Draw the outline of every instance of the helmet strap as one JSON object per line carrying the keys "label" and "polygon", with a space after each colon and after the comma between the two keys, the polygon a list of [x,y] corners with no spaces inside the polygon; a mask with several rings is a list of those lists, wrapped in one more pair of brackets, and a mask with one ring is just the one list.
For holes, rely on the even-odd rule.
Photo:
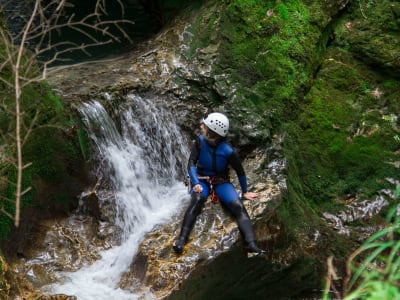
{"label": "helmet strap", "polygon": [[207,127],[206,134],[205,138],[210,145],[215,146],[219,143],[222,138],[217,134],[211,130]]}

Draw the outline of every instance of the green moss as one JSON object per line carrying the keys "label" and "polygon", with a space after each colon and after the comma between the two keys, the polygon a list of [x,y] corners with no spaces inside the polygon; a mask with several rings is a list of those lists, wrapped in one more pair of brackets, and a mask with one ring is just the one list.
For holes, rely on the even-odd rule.
{"label": "green moss", "polygon": [[[304,5],[299,1],[288,1],[284,3],[280,1],[253,1],[249,2],[239,1],[230,1],[222,12],[221,35],[227,42],[222,45],[222,52],[221,59],[222,65],[230,65],[231,74],[234,80],[240,83],[233,107],[242,107],[246,104],[246,109],[257,115],[262,115],[264,119],[262,126],[278,127],[281,123],[292,112],[287,108],[294,107],[300,94],[304,94],[303,90],[308,84],[313,71],[309,64],[319,56],[318,41],[320,32],[315,29],[310,21],[312,8]],[[315,48],[310,49],[310,45],[315,45]]]}
{"label": "green moss", "polygon": [[[382,82],[387,82],[378,75],[371,73],[369,69],[361,66],[350,55],[337,51],[332,51],[330,55],[331,59],[326,61],[322,67],[319,75],[308,95],[297,120],[288,126],[288,134],[293,138],[292,143],[296,143],[297,147],[287,144],[288,152],[293,152],[288,157],[294,160],[291,164],[297,169],[298,176],[293,177],[291,181],[299,181],[302,188],[299,193],[316,204],[329,206],[336,205],[334,199],[347,194],[358,194],[369,198],[383,188],[394,188],[384,178],[399,178],[398,169],[388,162],[395,160],[394,152],[400,147],[393,137],[396,131],[396,126],[390,116],[394,114],[397,107],[391,96],[395,91],[393,81],[386,85],[385,100],[372,96],[372,90]],[[385,114],[381,108],[384,102],[385,108]]]}
{"label": "green moss", "polygon": [[[264,140],[270,138],[265,133],[277,128],[296,111],[298,103],[310,85],[315,68],[325,49],[320,28],[326,25],[329,18],[321,12],[320,4],[305,4],[301,1],[296,0],[288,1],[240,1],[216,1],[206,4],[216,6],[206,10],[192,23],[191,31],[193,35],[187,55],[189,59],[197,56],[198,49],[203,49],[211,45],[218,45],[219,49],[218,63],[213,64],[211,77],[217,81],[220,74],[229,80],[228,86],[217,82],[218,88],[218,97],[209,98],[217,106],[223,104],[228,113],[235,118],[234,122],[238,124],[244,123],[248,115],[254,115],[257,120],[257,134],[246,133],[246,138]],[[329,33],[324,34],[325,41]],[[215,86],[212,82],[209,86]]]}
{"label": "green moss", "polygon": [[[4,214],[0,214],[0,241],[4,240],[8,235],[14,223],[14,220]],[[32,173],[31,169],[27,168],[23,173],[22,182],[22,191],[30,187],[32,188],[31,184],[32,182]],[[15,203],[8,201],[3,201],[1,205],[6,212],[12,216],[16,215],[15,214]],[[8,184],[8,185],[3,195],[8,199],[15,199],[16,188],[15,184]],[[14,166],[9,166],[6,172],[7,179],[11,182],[17,182],[17,172]],[[34,190],[24,194],[21,199],[21,208],[28,206],[32,203],[32,197]]]}
{"label": "green moss", "polygon": [[90,158],[90,152],[91,154],[90,147],[90,143],[89,138],[87,134],[87,130],[84,127],[83,123],[81,119],[77,119],[76,121],[77,127],[78,125],[77,135],[81,152],[84,159],[87,160]]}
{"label": "green moss", "polygon": [[63,176],[64,169],[62,156],[66,154],[72,157],[76,156],[71,146],[67,144],[62,131],[54,128],[42,128],[34,131],[31,135],[23,151],[24,159],[28,162],[32,162],[32,169],[34,174],[49,182],[58,182]]}
{"label": "green moss", "polygon": [[[23,124],[21,136],[24,141],[23,150],[23,164],[32,164],[23,171],[23,189],[31,187],[30,191],[23,196],[21,206],[22,208],[32,205],[39,184],[62,184],[66,179],[67,170],[73,167],[79,168],[77,162],[81,160],[81,154],[73,141],[73,137],[66,134],[66,129],[71,126],[71,119],[63,108],[60,100],[51,90],[48,84],[44,82],[31,84],[23,89],[21,97],[21,108],[23,112]],[[1,167],[6,169],[5,175],[10,183],[2,192],[7,199],[15,200],[16,169],[11,166],[5,165]],[[0,111],[0,116],[4,116],[0,123],[0,128],[5,135],[15,135],[15,118],[3,108]],[[13,224],[12,220],[4,214],[0,214],[0,240],[5,240]],[[2,96],[4,102],[10,111],[14,110],[15,101],[11,92],[3,91]],[[1,204],[9,214],[14,215],[15,211],[14,203],[3,200]],[[15,151],[12,144],[8,144],[7,155],[15,160]],[[60,197],[65,197],[60,201],[66,201],[68,193],[62,196],[65,191],[59,190]],[[41,201],[45,201],[45,197],[42,197]],[[7,144],[11,141],[3,141]]]}
{"label": "green moss", "polygon": [[[14,221],[10,218],[2,213],[0,216],[0,240],[3,241],[7,238],[9,234],[14,223]],[[5,206],[4,204],[4,209],[10,213],[15,212],[15,206],[13,206],[6,204]]]}

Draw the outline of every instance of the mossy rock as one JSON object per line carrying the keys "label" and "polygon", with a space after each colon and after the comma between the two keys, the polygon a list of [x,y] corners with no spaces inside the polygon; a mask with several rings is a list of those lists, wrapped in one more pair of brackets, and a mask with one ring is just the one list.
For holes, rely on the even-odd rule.
{"label": "mossy rock", "polygon": [[388,162],[395,160],[394,153],[400,145],[394,138],[396,134],[396,124],[385,119],[385,116],[394,115],[398,105],[393,96],[396,92],[397,87],[385,88],[385,93],[381,95],[374,94],[374,90],[366,87],[366,83],[372,87],[381,86],[381,82],[389,82],[391,77],[385,78],[357,62],[351,54],[333,49],[328,53],[327,58],[322,66],[315,83],[306,98],[307,102],[303,106],[296,125],[290,126],[290,131],[296,138],[297,143],[295,160],[306,198],[311,199],[316,203],[331,205],[334,198],[349,194],[361,194],[366,197],[374,196],[380,189],[392,187],[384,178],[398,178],[398,170]]}
{"label": "mossy rock", "polygon": [[345,18],[341,19],[341,24],[337,28],[335,32],[335,43],[340,46],[346,48],[353,53],[356,58],[362,61],[366,64],[382,72],[390,72],[395,78],[400,71],[400,61],[397,56],[400,50],[400,2],[391,0],[371,1],[365,0],[363,1],[353,1],[349,7],[349,11]]}
{"label": "mossy rock", "polygon": [[[23,223],[32,221],[40,217],[65,213],[76,207],[77,197],[81,184],[79,180],[85,181],[85,165],[76,132],[73,130],[74,115],[63,108],[59,98],[54,95],[46,82],[28,85],[23,91],[21,99],[21,105],[23,113],[23,123],[31,125],[29,133],[26,137],[28,127],[24,127],[21,136],[24,140],[23,151],[23,163],[30,166],[23,171],[23,189],[30,188],[32,189],[22,197],[22,213],[21,218]],[[5,240],[13,227],[13,221],[5,215],[0,215],[0,240]],[[2,129],[12,133],[15,120],[8,115],[7,127],[2,123]],[[16,182],[16,169],[10,165],[7,172],[9,182]],[[7,198],[14,199],[15,187],[12,183],[4,191]],[[14,204],[7,202],[5,209],[12,215],[16,214]],[[14,99],[10,97],[8,107],[12,109]],[[23,211],[29,211],[28,215]],[[35,211],[34,215],[31,210]]]}
{"label": "mossy rock", "polygon": [[[207,12],[201,13],[193,23],[190,29],[194,37],[186,56],[190,58],[195,57],[200,51],[212,45],[219,46],[218,58],[213,67],[211,77],[205,86],[214,90],[214,96],[207,98],[215,109],[226,111],[238,127],[233,126],[232,131],[239,141],[243,140],[255,143],[267,143],[271,135],[279,130],[279,126],[296,114],[298,104],[312,84],[313,76],[324,53],[329,34],[325,28],[342,7],[338,2],[330,5],[306,1],[291,1],[283,3],[279,1],[229,1],[215,2],[211,1],[208,5]],[[250,117],[252,121],[251,126],[248,121]]]}

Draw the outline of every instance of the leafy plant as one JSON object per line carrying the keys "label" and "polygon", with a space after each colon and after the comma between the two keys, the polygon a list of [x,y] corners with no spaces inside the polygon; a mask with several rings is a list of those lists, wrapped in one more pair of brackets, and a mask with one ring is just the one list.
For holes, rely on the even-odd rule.
{"label": "leafy plant", "polygon": [[[337,278],[331,264],[328,264],[327,288],[324,293],[323,299],[329,299],[329,289],[333,290],[337,298],[345,300],[362,299],[400,299],[400,243],[399,239],[400,229],[400,217],[396,215],[397,208],[393,208],[388,215],[387,220],[389,226],[374,234],[348,258],[346,268],[346,275],[344,279],[342,293],[338,292],[331,280]],[[399,195],[399,186],[394,194]]]}

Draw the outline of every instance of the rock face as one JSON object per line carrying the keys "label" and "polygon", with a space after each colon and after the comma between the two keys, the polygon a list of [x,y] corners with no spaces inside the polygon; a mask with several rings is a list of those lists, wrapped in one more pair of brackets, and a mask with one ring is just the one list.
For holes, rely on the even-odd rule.
{"label": "rock face", "polygon": [[[214,204],[210,199],[206,204],[205,209],[198,219],[182,255],[178,255],[172,250],[172,245],[179,232],[183,215],[179,214],[171,223],[148,234],[141,246],[138,254],[132,263],[129,272],[122,277],[120,284],[122,288],[134,287],[136,283],[132,279],[138,280],[150,288],[157,298],[164,298],[181,285],[187,276],[203,265],[207,265],[218,256],[231,250],[240,237],[236,224],[228,212],[218,204]],[[259,201],[252,202],[246,201],[245,205],[252,220],[267,220],[273,217],[272,206],[280,203],[285,187],[285,179],[282,168],[274,168],[276,176],[262,172],[257,175],[250,175],[250,182],[259,181],[253,187],[261,193]],[[256,233],[260,246],[270,251],[268,257],[258,259],[258,263],[268,264],[272,256],[272,249],[268,249],[271,242],[270,232],[266,232],[267,228],[257,228]],[[245,166],[249,174],[255,174],[260,171],[258,167],[264,158],[262,155],[258,155],[250,160],[246,161]],[[243,241],[235,251],[239,257],[247,257]],[[264,176],[263,182],[257,180],[258,176]],[[182,207],[183,214],[186,207]]]}
{"label": "rock face", "polygon": [[[206,1],[200,9],[195,9],[178,18],[156,37],[140,45],[133,51],[122,57],[49,70],[48,81],[66,103],[77,104],[92,96],[105,99],[110,94],[117,100],[130,91],[163,95],[173,112],[179,113],[182,129],[189,132],[197,126],[197,118],[210,110],[227,110],[233,117],[233,138],[246,156],[245,165],[252,188],[261,192],[259,201],[245,204],[254,223],[259,246],[268,250],[267,257],[247,259],[236,224],[220,206],[208,203],[197,223],[183,254],[177,257],[170,247],[178,233],[182,216],[178,214],[168,225],[157,228],[148,234],[127,273],[123,275],[119,284],[124,289],[149,288],[158,298],[181,299],[244,299],[250,295],[255,299],[293,297],[305,290],[320,287],[327,257],[333,254],[339,266],[365,236],[361,229],[352,227],[350,222],[361,218],[343,219],[347,230],[339,230],[330,224],[335,218],[324,212],[330,209],[335,212],[354,201],[376,200],[379,195],[389,203],[395,199],[383,191],[383,187],[390,189],[399,185],[398,164],[391,154],[398,155],[399,145],[397,141],[399,132],[398,77],[398,64],[399,40],[392,37],[398,35],[398,2],[389,1],[357,5],[341,0],[327,2],[301,1],[295,4],[263,6],[235,2]],[[379,225],[381,205],[372,215],[363,214],[362,219]],[[73,253],[78,261],[91,261],[97,257],[79,257],[79,251]],[[65,251],[72,251],[73,245],[84,245],[73,239]],[[114,231],[111,227],[103,236],[106,240]],[[384,161],[390,161],[394,169],[386,165],[380,168]],[[43,275],[40,280],[49,281],[48,275]],[[376,186],[377,177],[383,185]],[[384,22],[378,21],[379,16],[384,16]],[[64,232],[70,225],[63,223]],[[97,247],[108,247],[92,242]]]}

